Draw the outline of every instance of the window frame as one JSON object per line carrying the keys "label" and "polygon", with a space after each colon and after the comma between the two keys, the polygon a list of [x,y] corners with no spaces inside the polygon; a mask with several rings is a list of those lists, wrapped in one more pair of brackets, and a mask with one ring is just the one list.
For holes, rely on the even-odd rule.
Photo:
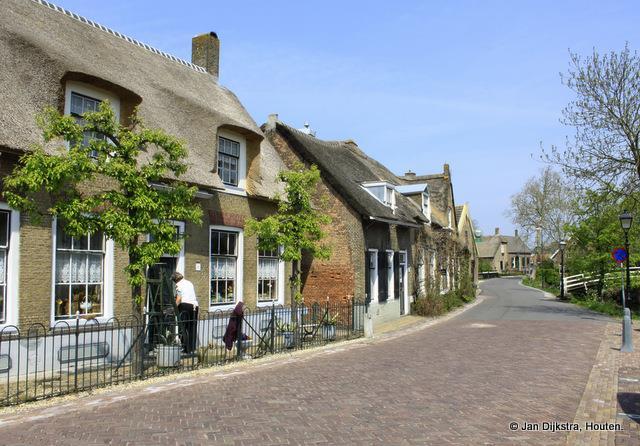
{"label": "window frame", "polygon": [[20,212],[10,207],[5,202],[0,202],[0,210],[9,212],[8,247],[5,269],[5,294],[4,322],[0,322],[0,330],[7,332],[15,330],[18,323],[19,306],[20,264]]}
{"label": "window frame", "polygon": [[[184,275],[185,273],[185,239],[181,237],[180,242],[181,247],[180,250],[177,254],[172,254],[164,253],[161,257],[172,257],[177,259],[176,264],[176,271]],[[184,236],[185,232],[185,222],[177,220],[168,220],[169,223],[178,228],[178,232],[180,236]],[[146,234],[146,241],[150,241],[150,234]],[[154,223],[157,223],[157,220],[154,220]]]}
{"label": "window frame", "polygon": [[[256,303],[258,307],[263,306],[268,306],[274,304],[284,304],[284,285],[285,275],[284,266],[285,262],[280,257],[283,251],[283,247],[281,245],[277,251],[277,261],[278,259],[277,270],[276,285],[277,289],[276,292],[277,296],[275,300],[260,300],[259,293],[260,278],[259,274],[260,270],[260,250],[256,248],[256,296]],[[269,258],[275,258],[272,256],[262,256]]]}
{"label": "window frame", "polygon": [[396,299],[395,292],[395,273],[394,250],[385,250],[387,257],[387,263],[386,267],[387,269],[387,301],[392,301]]}
{"label": "window frame", "polygon": [[71,112],[71,98],[73,93],[93,100],[102,101],[108,100],[115,115],[116,121],[120,122],[120,111],[121,103],[119,97],[108,91],[82,82],[74,81],[66,81],[65,88],[64,115],[73,116]]}
{"label": "window frame", "polygon": [[[243,291],[244,249],[244,233],[243,229],[235,227],[216,225],[209,225],[208,252],[208,268],[209,272],[208,281],[207,305],[210,311],[221,310],[223,311],[233,309],[238,302],[244,301]],[[237,232],[236,251],[236,273],[235,294],[233,302],[216,304],[212,306],[211,299],[212,288],[211,284],[212,280],[212,273],[211,260],[212,256],[211,247],[212,231],[231,232]]]}
{"label": "window frame", "polygon": [[[102,315],[91,319],[86,319],[81,315],[79,319],[81,324],[87,323],[91,320],[95,320],[102,323],[112,319],[114,314],[114,242],[105,236],[104,240],[103,263],[103,269],[102,273],[103,277],[102,288]],[[55,307],[56,303],[55,294],[56,283],[57,249],[57,217],[53,217],[51,227],[52,252],[51,273],[51,293],[50,298],[51,302],[50,315],[50,323],[51,327],[62,324],[73,322],[75,323],[76,317],[56,319]]]}
{"label": "window frame", "polygon": [[[366,182],[361,184],[364,190],[365,190],[379,202],[385,206],[389,207],[393,210],[397,209],[396,208],[396,189],[394,185],[390,183],[384,181],[378,182]],[[384,199],[381,201],[379,197],[374,194],[374,193],[369,189],[373,187],[384,187]]]}
{"label": "window frame", "polygon": [[[247,145],[246,138],[239,134],[223,129],[219,129],[216,136],[216,166],[215,164],[216,173],[223,184],[225,189],[221,192],[232,194],[246,196],[247,157]],[[239,143],[238,179],[238,183],[236,186],[224,183],[220,174],[218,166],[220,153],[220,138]]]}

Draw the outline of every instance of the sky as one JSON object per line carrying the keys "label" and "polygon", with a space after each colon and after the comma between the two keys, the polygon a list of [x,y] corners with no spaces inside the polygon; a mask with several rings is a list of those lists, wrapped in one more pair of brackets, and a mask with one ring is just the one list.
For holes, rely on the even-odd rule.
{"label": "sky", "polygon": [[265,122],[269,113],[278,113],[281,120],[300,129],[306,121],[322,140],[355,140],[362,150],[400,175],[410,169],[419,174],[439,173],[446,162],[450,165],[456,204],[469,203],[471,213],[484,234],[491,234],[497,226],[503,234],[513,234],[514,226],[506,214],[512,196],[543,167],[539,147],[563,146],[574,130],[560,124],[562,110],[574,96],[559,78],[569,67],[569,50],[587,57],[595,49],[600,52],[620,51],[627,41],[634,51],[640,43],[640,4],[634,1],[363,1],[325,0],[321,2],[271,1],[54,0],[54,3],[181,58],[190,60],[192,36],[214,30],[221,40],[220,83],[235,92],[258,124]]}

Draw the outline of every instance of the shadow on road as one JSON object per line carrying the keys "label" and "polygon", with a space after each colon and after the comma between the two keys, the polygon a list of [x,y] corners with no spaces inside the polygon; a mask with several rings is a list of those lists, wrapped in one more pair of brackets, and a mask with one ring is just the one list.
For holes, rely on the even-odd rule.
{"label": "shadow on road", "polygon": [[640,425],[640,393],[621,392],[623,393],[618,393],[618,401],[621,408],[624,413],[631,419]]}

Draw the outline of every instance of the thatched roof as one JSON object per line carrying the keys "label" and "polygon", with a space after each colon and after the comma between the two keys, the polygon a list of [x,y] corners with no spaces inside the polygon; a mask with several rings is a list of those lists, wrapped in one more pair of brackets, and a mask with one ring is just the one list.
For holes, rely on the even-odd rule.
{"label": "thatched roof", "polygon": [[395,213],[391,208],[384,205],[362,187],[362,183],[380,181],[384,181],[394,185],[400,184],[399,179],[384,166],[368,156],[352,141],[325,141],[304,133],[278,121],[273,126],[269,124],[265,129],[268,138],[271,132],[278,132],[303,159],[319,167],[323,176],[333,187],[359,213],[366,218],[372,217],[403,225],[415,225],[426,221],[418,205],[400,193],[396,193],[396,208]]}
{"label": "thatched roof", "polygon": [[530,249],[526,245],[519,236],[492,235],[494,236],[484,236],[477,244],[478,252],[480,258],[493,258],[502,243],[506,243],[506,249],[508,254],[521,254],[528,255],[532,253]]}
{"label": "thatched roof", "polygon": [[[65,79],[85,80],[90,78],[92,84],[106,88],[139,104],[139,114],[148,127],[159,128],[184,140],[188,148],[190,169],[181,179],[207,188],[223,188],[217,173],[217,129],[224,127],[243,134],[249,142],[257,146],[263,138],[261,131],[234,94],[218,84],[217,79],[201,68],[139,43],[81,17],[73,15],[42,0],[3,0],[0,18],[0,59],[4,68],[0,72],[0,146],[10,150],[27,151],[33,144],[42,142],[41,132],[36,126],[35,117],[46,105],[62,109]],[[272,148],[270,153],[261,154],[261,172],[273,171],[273,178],[282,166]],[[264,189],[273,185],[263,181],[253,186],[258,195],[270,196],[274,191]]]}
{"label": "thatched roof", "polygon": [[453,187],[449,170],[449,166],[445,164],[443,173],[426,175],[407,174],[397,177],[402,184],[427,184],[430,198],[432,219],[434,223],[442,227],[448,227],[448,221],[447,212],[451,207],[452,213],[452,227],[457,227],[457,216],[455,210],[455,201],[453,191]]}

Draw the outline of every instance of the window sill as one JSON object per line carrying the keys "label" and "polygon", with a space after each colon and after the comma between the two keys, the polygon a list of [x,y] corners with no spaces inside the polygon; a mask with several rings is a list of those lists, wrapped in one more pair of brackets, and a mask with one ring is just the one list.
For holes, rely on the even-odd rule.
{"label": "window sill", "polygon": [[281,299],[277,299],[279,300],[271,301],[267,301],[259,302],[257,303],[257,307],[261,308],[262,307],[270,307],[273,305],[277,306],[279,305],[283,305],[283,303]]}
{"label": "window sill", "polygon": [[82,317],[78,319],[74,318],[64,319],[55,320],[50,323],[50,328],[54,329],[73,328],[76,326],[76,321],[79,320],[79,325],[83,327],[88,324],[91,326],[102,326],[107,324],[113,320],[113,317],[102,316],[90,319],[86,319]]}
{"label": "window sill", "polygon": [[247,196],[247,193],[245,189],[239,187],[229,186],[230,185],[225,185],[225,189],[224,190],[220,190],[221,193],[231,194],[232,195]]}
{"label": "window sill", "polygon": [[19,331],[18,327],[14,324],[10,323],[3,323],[5,324],[0,324],[0,335],[6,334],[10,334],[19,332]]}

